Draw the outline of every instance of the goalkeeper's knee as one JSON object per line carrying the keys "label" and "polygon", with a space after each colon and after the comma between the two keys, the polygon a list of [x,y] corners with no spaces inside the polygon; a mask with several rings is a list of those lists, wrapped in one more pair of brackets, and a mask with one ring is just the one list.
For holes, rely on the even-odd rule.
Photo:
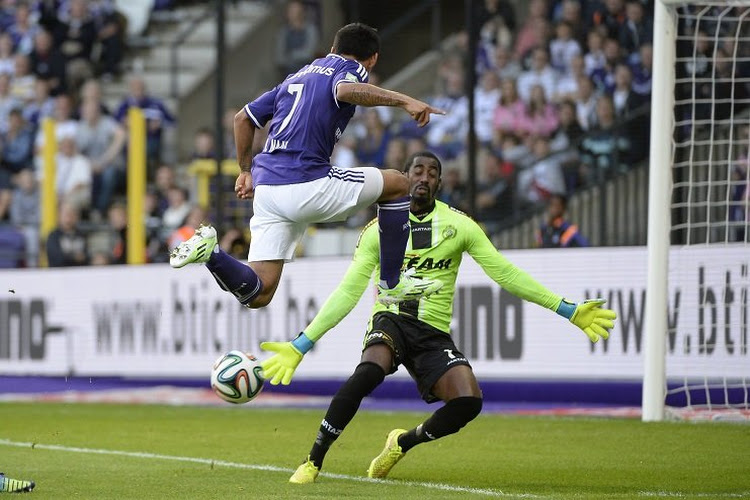
{"label": "goalkeeper's knee", "polygon": [[369,395],[385,378],[385,374],[382,368],[375,363],[365,361],[359,364],[351,376],[337,392],[334,398],[355,399],[361,399]]}
{"label": "goalkeeper's knee", "polygon": [[431,439],[437,439],[457,432],[472,420],[478,416],[482,408],[482,398],[476,397],[459,397],[449,401],[442,407],[437,410],[423,425],[423,432]]}

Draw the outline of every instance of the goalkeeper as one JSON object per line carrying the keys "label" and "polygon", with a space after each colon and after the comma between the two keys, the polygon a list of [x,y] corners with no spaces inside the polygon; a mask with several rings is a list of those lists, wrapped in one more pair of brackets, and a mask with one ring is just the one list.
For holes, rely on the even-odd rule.
{"label": "goalkeeper", "polygon": [[[405,366],[426,402],[444,401],[443,405],[421,424],[411,430],[395,429],[388,434],[384,450],[369,464],[368,477],[385,478],[395,464],[413,447],[457,432],[481,412],[482,394],[468,360],[456,347],[449,333],[456,279],[463,253],[467,252],[495,282],[514,295],[556,312],[583,330],[592,342],[608,337],[616,315],[614,311],[602,308],[603,299],[572,304],[544,287],[498,252],[478,225],[466,215],[435,199],[440,186],[441,162],[432,152],[421,152],[410,156],[405,167],[411,196],[410,219],[411,233],[406,254],[410,266],[427,277],[441,280],[445,285],[440,293],[390,306],[376,304],[364,340],[361,361],[352,374],[333,397],[308,457],[290,478],[291,483],[313,483],[318,475],[329,447],[340,435],[356,413],[362,400],[401,365]],[[265,377],[273,384],[288,384],[303,355],[329,330],[341,321],[356,305],[378,268],[379,252],[378,225],[371,222],[362,232],[351,264],[342,281],[304,332],[290,342],[263,342],[260,348],[276,353],[262,363]]]}

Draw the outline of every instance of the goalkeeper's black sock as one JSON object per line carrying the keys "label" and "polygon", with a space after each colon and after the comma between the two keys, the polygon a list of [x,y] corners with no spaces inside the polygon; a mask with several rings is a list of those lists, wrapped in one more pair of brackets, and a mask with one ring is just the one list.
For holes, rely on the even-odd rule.
{"label": "goalkeeper's black sock", "polygon": [[404,453],[418,444],[437,439],[457,432],[480,413],[482,406],[482,399],[477,397],[459,397],[449,401],[435,412],[429,419],[399,437],[398,443]]}
{"label": "goalkeeper's black sock", "polygon": [[337,392],[331,402],[319,429],[317,436],[309,455],[314,465],[320,469],[329,448],[342,432],[355,415],[363,398],[370,394],[383,380],[385,376],[383,369],[377,364],[369,362],[362,362],[356,368],[352,375]]}
{"label": "goalkeeper's black sock", "polygon": [[252,300],[262,291],[262,282],[255,272],[246,264],[236,259],[224,251],[217,244],[206,266],[222,289],[231,292],[237,299],[242,304],[248,307]]}

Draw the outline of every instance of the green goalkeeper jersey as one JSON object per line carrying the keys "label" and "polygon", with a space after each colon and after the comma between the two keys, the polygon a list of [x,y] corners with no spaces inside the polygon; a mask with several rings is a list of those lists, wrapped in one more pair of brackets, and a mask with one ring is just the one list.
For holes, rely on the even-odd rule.
{"label": "green goalkeeper jersey", "polygon": [[[404,269],[414,268],[417,276],[441,280],[444,285],[439,293],[416,300],[388,306],[378,303],[373,307],[373,314],[383,311],[412,316],[442,331],[449,333],[457,275],[464,253],[468,253],[495,282],[514,295],[555,311],[563,298],[552,292],[514,265],[496,250],[479,225],[465,214],[437,200],[434,209],[421,220],[410,213],[411,232],[405,255]],[[355,306],[373,278],[377,280],[379,273],[379,234],[377,220],[373,220],[365,228],[360,236],[352,262],[340,284],[304,332],[313,343],[342,320]]]}

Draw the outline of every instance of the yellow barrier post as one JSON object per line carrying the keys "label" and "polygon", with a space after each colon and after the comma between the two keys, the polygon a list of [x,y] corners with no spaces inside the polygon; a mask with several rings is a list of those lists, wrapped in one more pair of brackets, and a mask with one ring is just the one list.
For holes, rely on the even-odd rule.
{"label": "yellow barrier post", "polygon": [[132,106],[128,111],[129,136],[128,145],[127,188],[128,221],[127,232],[127,264],[145,264],[146,252],[146,244],[144,202],[146,191],[146,169],[147,165],[146,152],[146,123],[144,115],[141,109]]}
{"label": "yellow barrier post", "polygon": [[[197,201],[200,206],[208,209],[210,202],[210,180],[216,171],[216,161],[208,159],[193,160],[188,168],[188,173],[196,177]],[[238,163],[235,159],[226,159],[222,161],[221,168],[222,174],[236,177],[240,171]]]}
{"label": "yellow barrier post", "polygon": [[55,121],[48,117],[43,119],[42,124],[42,128],[44,140],[44,144],[42,148],[42,156],[43,176],[41,188],[41,199],[40,240],[45,246],[45,250],[40,252],[40,265],[44,267],[48,265],[46,250],[46,240],[48,235],[57,226],[57,213],[56,168],[55,158],[57,153],[57,144],[55,132]]}

